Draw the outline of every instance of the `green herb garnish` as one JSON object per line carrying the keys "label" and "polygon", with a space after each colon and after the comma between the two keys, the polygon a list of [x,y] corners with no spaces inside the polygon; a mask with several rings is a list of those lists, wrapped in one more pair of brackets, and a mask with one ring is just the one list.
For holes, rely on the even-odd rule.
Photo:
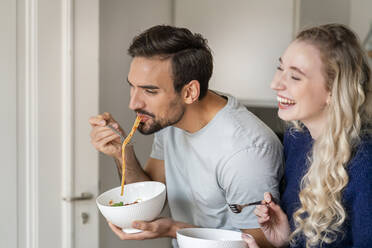
{"label": "green herb garnish", "polygon": [[124,206],[124,204],[121,200],[121,202],[112,204],[111,206]]}

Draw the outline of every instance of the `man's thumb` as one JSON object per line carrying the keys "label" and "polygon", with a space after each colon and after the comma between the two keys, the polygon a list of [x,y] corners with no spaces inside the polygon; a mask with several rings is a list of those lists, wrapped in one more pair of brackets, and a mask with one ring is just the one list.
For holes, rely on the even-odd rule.
{"label": "man's thumb", "polygon": [[150,228],[148,223],[143,221],[136,221],[132,223],[132,227],[138,229],[145,231],[149,229]]}

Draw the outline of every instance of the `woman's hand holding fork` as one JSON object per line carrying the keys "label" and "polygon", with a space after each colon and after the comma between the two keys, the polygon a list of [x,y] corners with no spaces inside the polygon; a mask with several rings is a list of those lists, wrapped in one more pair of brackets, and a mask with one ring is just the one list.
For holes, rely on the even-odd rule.
{"label": "woman's hand holding fork", "polygon": [[[257,217],[262,230],[267,240],[275,247],[282,247],[288,245],[289,241],[290,229],[288,219],[286,215],[280,207],[280,206],[273,201],[273,196],[269,193],[265,193],[263,203],[257,206],[254,212]],[[243,234],[242,236],[243,240],[247,243],[249,248],[259,248],[252,236]]]}

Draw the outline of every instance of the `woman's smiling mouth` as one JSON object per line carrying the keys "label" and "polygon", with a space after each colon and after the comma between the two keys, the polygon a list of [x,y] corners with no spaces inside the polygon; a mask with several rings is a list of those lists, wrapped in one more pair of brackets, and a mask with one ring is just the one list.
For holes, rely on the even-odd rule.
{"label": "woman's smiling mouth", "polygon": [[291,107],[297,103],[295,101],[288,98],[287,98],[277,95],[277,99],[279,108],[284,109]]}

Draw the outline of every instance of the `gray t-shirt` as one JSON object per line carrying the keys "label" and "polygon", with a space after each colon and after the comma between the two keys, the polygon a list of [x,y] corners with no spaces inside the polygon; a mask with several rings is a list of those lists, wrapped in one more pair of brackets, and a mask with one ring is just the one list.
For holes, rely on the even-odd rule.
{"label": "gray t-shirt", "polygon": [[275,198],[279,200],[279,183],[282,175],[283,165],[282,145],[276,135],[260,120],[250,112],[233,97],[228,96],[228,102],[205,127],[194,133],[190,133],[178,128],[171,126],[156,133],[151,154],[152,158],[164,160],[168,201],[171,213],[173,219],[202,227],[227,229],[234,230],[254,228],[260,227],[253,212],[255,207],[247,207],[239,214],[232,213],[226,203],[233,203],[242,204],[262,200],[264,192],[271,192]]}

